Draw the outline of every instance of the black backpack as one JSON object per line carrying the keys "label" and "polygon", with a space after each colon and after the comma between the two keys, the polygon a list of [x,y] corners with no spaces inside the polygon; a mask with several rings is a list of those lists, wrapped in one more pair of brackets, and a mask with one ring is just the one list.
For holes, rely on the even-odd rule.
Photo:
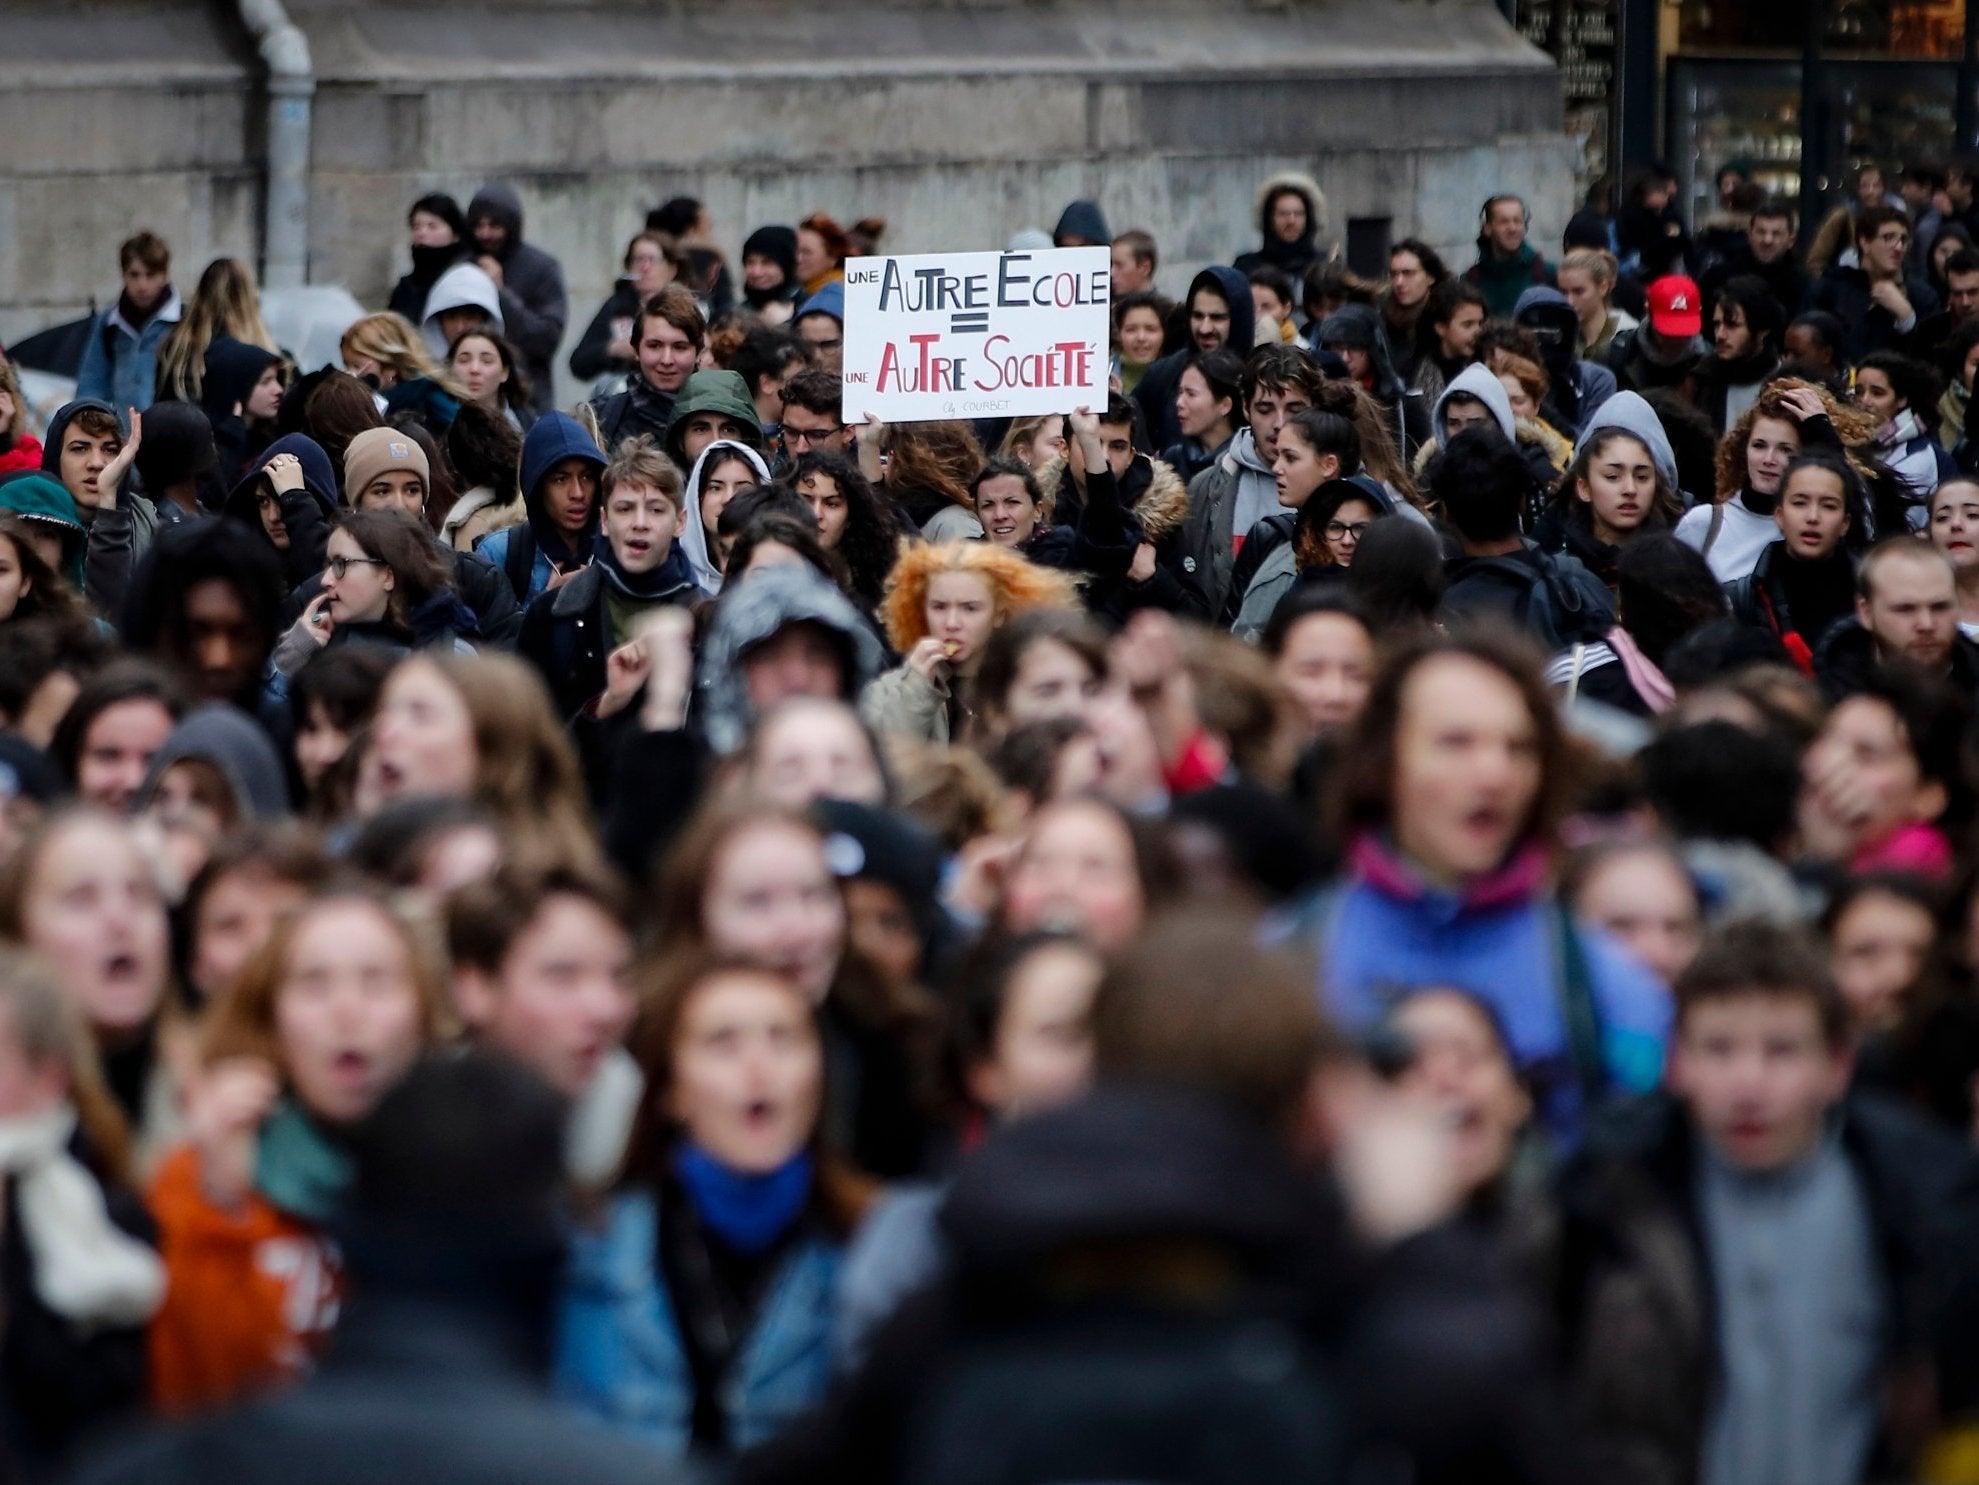
{"label": "black backpack", "polygon": [[1162,1311],[1098,1314],[1082,1309],[1048,1316],[1011,1334],[965,1346],[928,1384],[927,1402],[907,1440],[900,1479],[908,1485],[1221,1485],[1334,1485],[1348,1477],[1338,1389],[1294,1330],[1274,1318]]}

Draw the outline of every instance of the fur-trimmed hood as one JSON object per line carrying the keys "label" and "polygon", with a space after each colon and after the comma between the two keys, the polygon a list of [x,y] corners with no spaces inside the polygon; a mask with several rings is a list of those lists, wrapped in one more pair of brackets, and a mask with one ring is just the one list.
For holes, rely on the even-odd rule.
{"label": "fur-trimmed hood", "polygon": [[1290,188],[1306,198],[1308,217],[1307,242],[1315,245],[1324,239],[1329,225],[1327,199],[1312,175],[1296,171],[1285,171],[1274,174],[1261,183],[1254,198],[1254,219],[1266,242],[1272,239],[1271,224],[1266,214],[1266,204],[1282,191]]}
{"label": "fur-trimmed hood", "polygon": [[[1149,544],[1158,544],[1183,526],[1189,511],[1189,496],[1187,487],[1173,468],[1162,460],[1137,454],[1136,463],[1144,461],[1151,467],[1151,480],[1130,508]],[[1036,475],[1044,501],[1039,513],[1040,527],[1050,524],[1066,469],[1066,459],[1061,455],[1038,470]]]}

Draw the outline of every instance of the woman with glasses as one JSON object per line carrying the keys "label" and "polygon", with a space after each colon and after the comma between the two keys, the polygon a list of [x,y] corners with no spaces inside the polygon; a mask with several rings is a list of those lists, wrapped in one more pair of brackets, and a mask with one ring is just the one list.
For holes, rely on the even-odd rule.
{"label": "woman with glasses", "polygon": [[399,509],[351,513],[329,536],[321,590],[278,644],[271,659],[270,697],[285,696],[287,681],[311,655],[332,644],[369,643],[401,654],[428,649],[474,652],[468,638],[479,634],[473,615],[461,604],[450,582],[444,558],[425,526]]}

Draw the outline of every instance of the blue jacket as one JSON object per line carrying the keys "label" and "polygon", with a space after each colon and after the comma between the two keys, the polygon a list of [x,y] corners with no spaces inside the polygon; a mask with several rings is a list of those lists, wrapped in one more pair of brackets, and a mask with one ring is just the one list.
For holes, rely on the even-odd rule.
{"label": "blue jacket", "polygon": [[[613,1198],[601,1229],[579,1233],[573,1245],[557,1316],[554,1370],[557,1392],[584,1414],[677,1456],[686,1456],[691,1440],[694,1385],[673,1302],[657,1268],[659,1207],[652,1193],[631,1191]],[[738,1450],[762,1443],[823,1398],[830,1372],[841,1249],[826,1240],[806,1237],[792,1250],[771,1279],[726,1380],[723,1402],[731,1445]]]}
{"label": "blue jacket", "polygon": [[99,313],[93,321],[77,374],[76,398],[106,400],[123,419],[128,408],[147,409],[155,398],[157,348],[181,318],[182,307],[176,291],[167,290],[167,300],[140,331],[133,331],[121,312],[120,302]]}
{"label": "blue jacket", "polygon": [[[572,553],[543,510],[541,484],[550,470],[567,458],[578,458],[592,465],[594,474],[602,476],[606,461],[596,442],[576,419],[555,410],[542,416],[525,435],[520,464],[520,480],[528,519],[524,524],[495,531],[476,543],[475,551],[506,574],[520,605],[546,590],[554,574],[552,553],[563,554],[579,564],[588,559],[591,534],[597,530],[598,503],[594,500],[586,535]],[[514,569],[520,566],[521,550],[511,551],[518,544],[527,545],[529,560],[526,578]]]}
{"label": "blue jacket", "polygon": [[[1567,1145],[1577,1144],[1583,1113],[1563,1004],[1561,911],[1539,891],[1510,892],[1484,903],[1404,880],[1409,873],[1399,864],[1374,878],[1358,872],[1325,898],[1308,921],[1322,944],[1322,980],[1329,1007],[1351,1031],[1369,1029],[1409,992],[1437,986],[1469,992],[1496,1013],[1517,1065],[1538,1090],[1541,1119]],[[1577,924],[1570,930],[1585,964],[1607,1084],[1615,1093],[1647,1092],[1659,1084],[1671,1018],[1671,996],[1655,976],[1604,936]]]}

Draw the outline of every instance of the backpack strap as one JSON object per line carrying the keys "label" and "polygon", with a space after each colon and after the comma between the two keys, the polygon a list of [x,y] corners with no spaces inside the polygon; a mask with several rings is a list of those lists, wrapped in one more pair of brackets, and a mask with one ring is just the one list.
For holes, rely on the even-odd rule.
{"label": "backpack strap", "polygon": [[1555,968],[1554,979],[1573,1067],[1585,1115],[1605,1096],[1609,1082],[1602,1050],[1602,1032],[1594,995],[1593,973],[1584,942],[1570,912],[1555,900],[1546,906]]}
{"label": "backpack strap", "polygon": [[1712,506],[1705,538],[1699,554],[1707,560],[1721,533],[1724,522],[1723,502],[1715,502]]}
{"label": "backpack strap", "polygon": [[504,557],[504,574],[512,589],[519,604],[528,604],[537,549],[532,527],[525,521],[511,529]]}

